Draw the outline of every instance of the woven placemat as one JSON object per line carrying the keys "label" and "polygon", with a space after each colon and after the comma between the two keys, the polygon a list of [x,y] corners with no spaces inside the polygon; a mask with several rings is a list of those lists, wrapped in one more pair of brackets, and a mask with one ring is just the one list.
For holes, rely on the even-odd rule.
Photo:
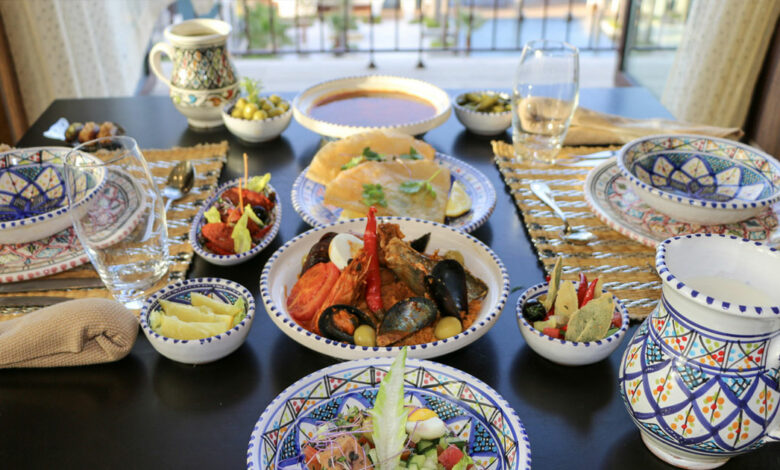
{"label": "woven placemat", "polygon": [[[642,320],[651,312],[660,297],[661,282],[655,271],[655,250],[631,240],[607,226],[591,212],[585,200],[583,184],[592,166],[572,166],[576,161],[565,157],[616,149],[620,147],[564,147],[560,155],[562,162],[551,165],[515,160],[512,145],[502,141],[492,141],[496,163],[522,215],[524,222],[540,260],[548,273],[552,270],[557,256],[563,257],[563,278],[577,280],[581,271],[591,279],[598,277],[604,279],[605,287],[624,303],[632,320]],[[530,184],[536,181],[545,182],[552,190],[556,200],[574,228],[583,228],[593,233],[597,237],[586,245],[575,245],[561,240],[562,221],[540,200],[529,189]]]}
{"label": "woven placemat", "polygon": [[[142,150],[154,180],[162,190],[166,183],[169,172],[180,161],[189,160],[194,166],[196,177],[192,190],[184,197],[173,203],[167,215],[169,246],[172,263],[169,270],[170,280],[184,279],[193,257],[193,249],[188,240],[188,232],[192,221],[200,206],[216,187],[223,166],[227,159],[228,142],[223,142],[216,144],[202,144],[191,147],[182,147],[162,150],[154,149]],[[74,299],[92,297],[113,298],[108,290],[102,288],[71,288],[64,290],[7,293],[2,296],[33,297],[65,297]],[[100,278],[89,262],[79,267],[43,278],[49,279]],[[36,306],[21,307],[0,307],[0,320],[38,309]]]}

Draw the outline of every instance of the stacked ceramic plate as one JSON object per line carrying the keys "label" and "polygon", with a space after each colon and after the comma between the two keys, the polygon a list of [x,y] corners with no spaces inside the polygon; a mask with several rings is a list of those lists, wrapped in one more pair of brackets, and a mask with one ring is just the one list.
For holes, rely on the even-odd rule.
{"label": "stacked ceramic plate", "polygon": [[728,140],[711,137],[690,135],[659,135],[641,138],[631,142],[622,148],[616,161],[611,160],[594,169],[588,176],[585,186],[586,199],[593,210],[606,224],[635,240],[653,247],[664,239],[686,233],[722,233],[755,240],[770,240],[778,225],[777,204],[780,199],[780,163],[767,154],[749,146]]}
{"label": "stacked ceramic plate", "polygon": [[[18,149],[0,154],[0,283],[13,282],[35,278],[70,269],[89,261],[71,225],[65,186],[64,166],[65,158],[73,149],[62,147],[42,147],[38,148]],[[95,197],[107,182],[104,169],[98,167],[82,174],[76,182],[77,196],[81,202],[75,209],[86,206],[86,202]],[[94,156],[80,152],[76,157],[96,161]]]}

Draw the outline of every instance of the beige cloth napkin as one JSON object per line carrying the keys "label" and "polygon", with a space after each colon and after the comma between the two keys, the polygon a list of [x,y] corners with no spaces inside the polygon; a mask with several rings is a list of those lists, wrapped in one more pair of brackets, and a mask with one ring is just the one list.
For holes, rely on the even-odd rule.
{"label": "beige cloth napkin", "polygon": [[564,144],[568,146],[585,145],[597,145],[624,144],[643,136],[657,134],[698,134],[737,140],[744,134],[740,128],[724,128],[705,125],[700,125],[663,119],[632,119],[598,112],[578,107],[573,117]]}
{"label": "beige cloth napkin", "polygon": [[45,367],[75,366],[116,361],[126,356],[132,348],[138,333],[138,319],[121,304],[113,300],[91,298],[68,301],[44,308],[17,318],[0,323],[0,368]]}

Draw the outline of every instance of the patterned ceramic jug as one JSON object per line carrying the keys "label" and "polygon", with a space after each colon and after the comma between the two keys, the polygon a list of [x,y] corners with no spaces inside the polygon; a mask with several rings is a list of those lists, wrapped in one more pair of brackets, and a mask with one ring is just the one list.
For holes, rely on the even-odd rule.
{"label": "patterned ceramic jug", "polygon": [[[170,88],[170,96],[176,108],[187,117],[190,124],[196,127],[213,127],[222,125],[221,111],[225,104],[235,96],[238,86],[235,70],[229,56],[226,45],[227,39],[231,31],[231,26],[223,21],[211,19],[196,19],[186,21],[167,27],[164,32],[164,36],[170,43],[158,43],[152,49],[149,56],[151,70]],[[161,54],[167,54],[173,63],[173,69],[170,81],[161,70]]]}
{"label": "patterned ceramic jug", "polygon": [[697,234],[668,239],[657,247],[656,267],[663,281],[662,296],[658,306],[636,332],[624,354],[619,375],[620,393],[646,445],[656,456],[673,465],[691,469],[710,469],[722,465],[731,457],[751,450],[780,437],[780,418],[777,414],[779,390],[780,359],[780,252],[759,243],[723,235]]}

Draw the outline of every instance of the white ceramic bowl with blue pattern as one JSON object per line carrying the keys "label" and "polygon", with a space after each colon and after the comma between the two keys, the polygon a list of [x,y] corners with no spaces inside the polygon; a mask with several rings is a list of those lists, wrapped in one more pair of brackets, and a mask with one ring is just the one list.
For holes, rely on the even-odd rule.
{"label": "white ceramic bowl with blue pattern", "polygon": [[[140,315],[141,328],[154,349],[164,356],[175,361],[188,364],[201,364],[215,361],[225,357],[240,347],[247,337],[255,316],[255,301],[249,290],[237,283],[226,279],[216,278],[193,278],[175,282],[163,288],[148,298],[143,305]],[[239,298],[243,298],[246,308],[246,316],[241,322],[223,333],[203,339],[191,340],[179,340],[160,335],[150,327],[148,317],[151,312],[161,309],[160,300],[189,304],[191,294],[195,292],[212,297],[226,303],[233,303]]]}
{"label": "white ceramic bowl with blue pattern", "polygon": [[[240,264],[258,255],[277,235],[281,224],[282,212],[281,202],[277,193],[274,208],[272,214],[272,227],[261,241],[250,250],[242,253],[230,255],[223,255],[214,253],[205,246],[201,231],[202,226],[206,224],[205,212],[216,203],[222,193],[232,187],[237,187],[240,177],[220,185],[215,193],[204,202],[193,220],[189,233],[189,240],[195,252],[202,258],[212,264],[226,266]],[[267,186],[267,192],[276,193],[270,182]]]}
{"label": "white ceramic bowl with blue pattern", "polygon": [[233,117],[230,113],[236,103],[230,103],[222,109],[222,119],[229,131],[243,141],[251,143],[257,143],[269,141],[278,137],[290,124],[292,117],[292,107],[280,115],[261,120],[251,120]]}
{"label": "white ceramic bowl with blue pattern", "polygon": [[[437,152],[435,161],[450,171],[451,180],[460,182],[473,203],[470,211],[458,217],[445,220],[448,225],[460,229],[466,232],[471,232],[485,223],[489,218],[494,210],[496,203],[496,195],[495,190],[489,179],[477,169],[454,157]],[[302,171],[293,184],[291,194],[292,206],[305,222],[314,227],[330,224],[338,221],[342,211],[339,207],[324,205],[325,186],[306,178],[308,167]]]}
{"label": "white ceramic bowl with blue pattern", "polygon": [[[379,217],[377,223],[397,223],[408,241],[430,232],[430,239],[426,252],[456,250],[464,256],[466,269],[486,283],[489,289],[482,303],[482,308],[473,325],[454,337],[429,343],[409,346],[409,356],[419,358],[437,357],[458,350],[477,340],[489,330],[501,314],[509,293],[509,276],[502,262],[490,248],[477,239],[453,227],[419,219],[395,217]],[[287,311],[286,298],[299,276],[302,265],[301,261],[325,232],[364,234],[366,218],[343,221],[310,230],[290,240],[273,254],[263,269],[260,282],[260,293],[268,314],[275,324],[292,339],[313,350],[340,359],[353,359],[382,356],[395,356],[401,347],[364,347],[332,340],[308,331],[293,320]]]}
{"label": "white ceramic bowl with blue pattern", "polygon": [[681,221],[705,225],[734,223],[756,216],[766,208],[780,201],[780,162],[760,150],[734,141],[712,137],[692,135],[656,135],[637,139],[627,144],[620,150],[617,160],[619,168],[632,185],[637,195],[652,208]]}
{"label": "white ceramic bowl with blue pattern", "polygon": [[[530,348],[543,357],[555,363],[567,366],[580,366],[596,363],[606,358],[615,351],[624,338],[629,325],[628,312],[619,300],[615,296],[615,308],[620,311],[622,323],[620,329],[602,340],[587,342],[576,342],[553,338],[535,329],[522,315],[523,307],[529,300],[537,298],[547,293],[549,285],[545,282],[533,286],[526,290],[518,299],[516,306],[517,321],[521,334]],[[575,287],[580,284],[574,281]]]}
{"label": "white ceramic bowl with blue pattern", "polygon": [[[306,469],[301,449],[318,424],[332,419],[353,407],[363,410],[372,408],[382,379],[390,368],[394,358],[372,358],[339,363],[320,370],[300,379],[277,396],[265,409],[253,428],[247,451],[247,470]],[[449,366],[425,360],[407,359],[405,368],[404,401],[412,407],[424,407],[432,410],[443,420],[447,428],[466,443],[476,468],[496,470],[531,470],[531,450],[527,434],[519,418],[508,402],[489,386],[471,375]]]}
{"label": "white ceramic bowl with blue pattern", "polygon": [[[504,132],[510,127],[512,120],[512,115],[511,110],[500,112],[485,112],[475,111],[457,103],[467,94],[463,93],[453,99],[452,105],[458,120],[471,132],[478,135],[489,136],[493,136]],[[483,90],[469,93],[490,94],[497,94],[509,99],[507,93],[498,93],[494,91]]]}
{"label": "white ceramic bowl with blue pattern", "polygon": [[[73,152],[73,158],[99,163],[97,158],[85,152],[75,152],[72,148],[62,147],[39,147],[37,148],[15,149],[0,154],[0,244],[13,244],[28,243],[48,237],[64,230],[72,225],[65,183],[64,168],[66,157]],[[97,167],[80,173],[77,187],[81,206],[94,197],[102,187],[106,179],[106,173],[104,168]]]}

